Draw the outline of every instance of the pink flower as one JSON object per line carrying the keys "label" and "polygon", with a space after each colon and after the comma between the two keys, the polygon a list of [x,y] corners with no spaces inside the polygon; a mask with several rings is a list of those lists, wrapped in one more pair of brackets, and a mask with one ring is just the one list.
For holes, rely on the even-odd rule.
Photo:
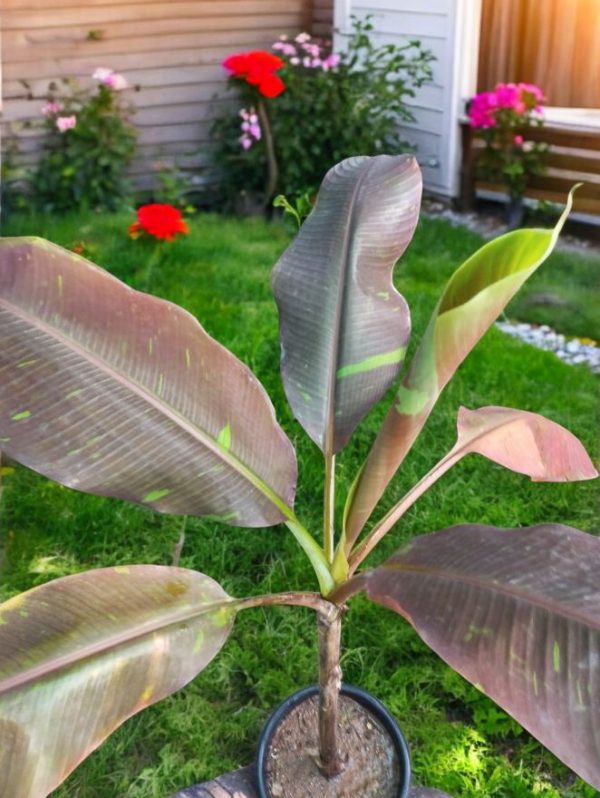
{"label": "pink flower", "polygon": [[312,44],[306,43],[303,45],[303,49],[306,53],[314,58],[318,58],[320,55],[320,47],[316,44]]}
{"label": "pink flower", "polygon": [[524,139],[522,135],[516,134],[518,135],[515,135],[513,140],[515,145],[519,147],[523,146]]}
{"label": "pink flower", "polygon": [[108,75],[104,81],[102,81],[104,84],[115,91],[121,91],[130,87],[127,81],[121,74],[113,73]]}
{"label": "pink flower", "polygon": [[545,102],[545,97],[543,92],[540,87],[534,84],[524,83],[519,83],[518,86],[522,93],[528,94],[532,96],[534,100],[536,105]]}
{"label": "pink flower", "polygon": [[272,45],[273,49],[278,51],[287,56],[297,56],[297,50],[295,46],[291,43],[280,41]]}
{"label": "pink flower", "polygon": [[307,32],[302,32],[295,37],[295,41],[300,44],[303,44],[309,41],[310,41],[311,38],[310,34],[306,33]]}
{"label": "pink flower", "polygon": [[246,150],[250,148],[254,142],[261,139],[262,133],[258,117],[254,108],[246,109],[242,108],[238,113],[243,120],[241,124],[242,135],[239,139],[240,145]]}
{"label": "pink flower", "polygon": [[113,70],[106,68],[98,68],[93,72],[92,78],[101,82],[105,82],[108,77],[113,74]]}
{"label": "pink flower", "polygon": [[76,125],[76,115],[66,117],[57,117],[56,121],[56,125],[59,131],[63,133],[70,129],[74,128]]}
{"label": "pink flower", "polygon": [[41,113],[45,116],[50,116],[59,113],[64,107],[62,103],[58,101],[51,101],[42,106]]}
{"label": "pink flower", "polygon": [[129,84],[123,76],[114,72],[114,70],[105,68],[97,68],[93,73],[92,78],[112,89],[116,91],[120,91],[129,87]]}
{"label": "pink flower", "polygon": [[332,53],[323,60],[321,66],[326,71],[330,69],[334,69],[340,64],[341,56],[336,53]]}

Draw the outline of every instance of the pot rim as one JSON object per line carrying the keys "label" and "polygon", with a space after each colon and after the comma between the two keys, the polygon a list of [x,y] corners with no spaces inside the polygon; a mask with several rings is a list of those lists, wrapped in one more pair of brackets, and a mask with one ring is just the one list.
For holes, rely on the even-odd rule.
{"label": "pot rim", "polygon": [[[406,740],[396,719],[385,706],[369,692],[357,686],[343,683],[340,689],[340,693],[355,700],[379,720],[391,739],[398,756],[400,767],[400,782],[397,798],[408,798],[411,784],[411,766],[409,749]],[[311,685],[295,692],[286,699],[273,711],[261,733],[256,758],[256,778],[258,790],[258,798],[271,798],[267,787],[266,776],[266,767],[267,755],[271,740],[278,726],[286,714],[305,700],[319,693],[319,685]]]}

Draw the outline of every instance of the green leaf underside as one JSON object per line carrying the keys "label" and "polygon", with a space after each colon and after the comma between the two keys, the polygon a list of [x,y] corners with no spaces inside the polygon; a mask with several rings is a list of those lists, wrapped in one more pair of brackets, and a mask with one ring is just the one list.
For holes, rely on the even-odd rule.
{"label": "green leaf underside", "polygon": [[315,443],[329,456],[341,450],[358,423],[385,392],[400,369],[410,332],[410,315],[405,301],[392,285],[393,266],[409,244],[418,218],[422,179],[414,158],[409,156],[352,157],[333,168],[324,179],[315,208],[273,271],[273,288],[279,312],[284,387],[295,416]]}
{"label": "green leaf underside", "polygon": [[345,597],[364,588],[370,598],[406,617],[427,644],[453,668],[484,691],[571,768],[596,788],[600,788],[600,563],[600,539],[569,527],[548,524],[522,529],[499,529],[478,525],[459,526],[414,539],[380,567],[358,576],[345,588]]}
{"label": "green leaf underside", "polygon": [[63,578],[19,595],[0,606],[0,795],[15,798],[44,798],[117,727],[136,712],[183,687],[203,669],[219,651],[229,635],[236,610],[229,596],[210,578],[194,571],[160,566],[129,566],[93,571]]}
{"label": "green leaf underside", "polygon": [[455,271],[445,289],[402,382],[395,402],[388,413],[364,466],[357,478],[357,483],[345,515],[347,520],[346,535],[348,552],[356,540],[375,506],[423,427],[442,390],[467,355],[488,329],[521,286],[551,254],[572,205],[572,192],[562,216],[553,230],[531,229],[514,231],[487,243]]}
{"label": "green leaf underside", "polygon": [[3,343],[0,353],[0,437],[8,455],[53,479],[76,489],[151,504],[163,512],[229,517],[229,523],[246,526],[269,526],[290,517],[295,488],[296,468],[294,449],[276,422],[271,402],[251,371],[209,336],[189,313],[171,303],[134,291],[107,273],[62,248],[37,239],[5,239],[0,242],[0,327]]}

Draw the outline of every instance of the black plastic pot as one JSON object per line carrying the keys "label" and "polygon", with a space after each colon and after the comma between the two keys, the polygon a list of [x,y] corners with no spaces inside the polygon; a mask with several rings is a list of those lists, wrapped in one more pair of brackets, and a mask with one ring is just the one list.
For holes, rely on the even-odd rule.
{"label": "black plastic pot", "polygon": [[[345,684],[341,688],[341,693],[353,699],[367,710],[378,720],[389,735],[396,750],[400,766],[400,782],[396,798],[408,798],[411,781],[411,767],[409,749],[403,734],[397,721],[384,705],[368,692],[358,687]],[[266,773],[268,753],[272,739],[277,728],[285,716],[296,706],[319,692],[319,685],[313,685],[298,691],[286,699],[272,714],[266,724],[259,739],[256,761],[256,772],[258,792],[258,798],[272,798],[267,788]]]}

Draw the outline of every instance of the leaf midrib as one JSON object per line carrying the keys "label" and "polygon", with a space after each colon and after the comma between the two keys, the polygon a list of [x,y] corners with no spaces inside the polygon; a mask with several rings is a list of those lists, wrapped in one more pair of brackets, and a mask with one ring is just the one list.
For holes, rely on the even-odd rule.
{"label": "leaf midrib", "polygon": [[357,213],[356,200],[360,189],[370,171],[371,161],[365,161],[365,168],[359,176],[353,187],[350,199],[351,208],[344,231],[344,235],[340,254],[341,270],[340,289],[337,293],[334,321],[332,328],[333,333],[327,394],[324,445],[324,455],[330,458],[333,454],[335,435],[335,413],[337,374],[339,365],[340,335],[343,323],[344,315],[343,311],[348,291],[348,283],[347,276],[350,268],[349,257],[351,236],[350,231],[354,229],[354,221]]}
{"label": "leaf midrib", "polygon": [[233,610],[237,600],[228,598],[208,604],[199,609],[187,609],[183,608],[174,612],[168,621],[153,619],[137,627],[133,634],[124,631],[113,635],[97,643],[89,644],[72,652],[56,657],[49,663],[32,667],[0,681],[0,696],[23,687],[42,678],[50,678],[57,673],[97,656],[101,656],[126,644],[131,644],[159,631],[168,630],[169,627],[197,619],[203,615],[217,611],[226,606],[230,606]]}
{"label": "leaf midrib", "polygon": [[461,583],[484,591],[501,593],[515,600],[519,600],[540,608],[551,614],[555,614],[581,624],[586,623],[595,631],[600,632],[600,617],[589,616],[581,611],[579,615],[575,610],[570,610],[563,604],[552,599],[544,598],[513,586],[486,581],[478,577],[461,575],[457,570],[437,568],[430,566],[422,566],[414,564],[384,563],[381,569],[412,574],[419,574],[437,579]]}
{"label": "leaf midrib", "polygon": [[229,451],[222,448],[211,434],[187,420],[174,408],[131,377],[120,372],[111,364],[67,334],[40,319],[21,307],[0,297],[0,306],[6,309],[60,344],[108,375],[113,380],[141,398],[158,412],[163,414],[194,439],[206,447],[210,452],[253,485],[260,492],[288,518],[293,517],[293,513],[284,500],[275,493],[260,477]]}

